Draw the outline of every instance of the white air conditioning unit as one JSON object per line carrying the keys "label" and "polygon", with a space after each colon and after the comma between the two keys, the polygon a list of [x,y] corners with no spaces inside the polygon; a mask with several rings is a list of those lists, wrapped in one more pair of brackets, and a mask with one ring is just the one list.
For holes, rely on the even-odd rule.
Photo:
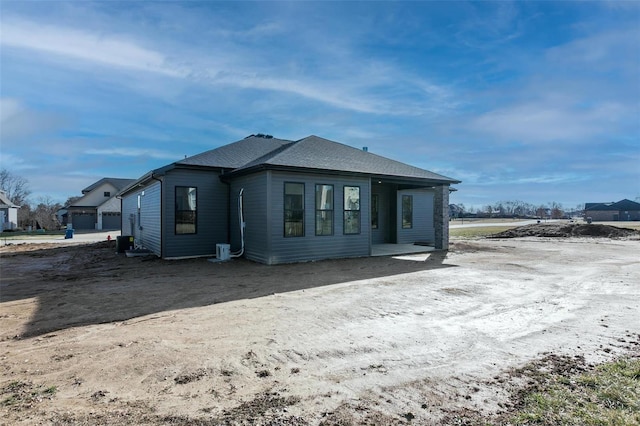
{"label": "white air conditioning unit", "polygon": [[219,261],[228,260],[230,259],[230,245],[228,244],[216,244],[216,257]]}

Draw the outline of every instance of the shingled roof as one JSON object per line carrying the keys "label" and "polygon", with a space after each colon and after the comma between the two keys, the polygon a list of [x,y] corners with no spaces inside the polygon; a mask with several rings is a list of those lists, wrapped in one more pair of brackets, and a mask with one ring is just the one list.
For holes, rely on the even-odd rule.
{"label": "shingled roof", "polygon": [[379,176],[388,176],[418,179],[424,179],[452,183],[457,183],[457,180],[368,152],[312,135],[303,139],[283,145],[279,148],[260,157],[232,171],[230,175],[246,173],[261,168],[282,167],[286,168],[334,171],[365,174]]}
{"label": "shingled roof", "polygon": [[122,189],[120,194],[125,193],[138,184],[150,180],[154,176],[162,175],[172,169],[181,167],[192,168],[201,168],[224,169],[224,176],[230,177],[250,173],[262,169],[283,169],[301,171],[322,171],[363,174],[378,177],[388,177],[415,180],[427,180],[434,183],[460,183],[457,180],[416,167],[313,135],[296,141],[285,140],[263,135],[252,135],[239,141],[186,158],[151,171]]}
{"label": "shingled roof", "polygon": [[13,203],[8,197],[4,191],[0,190],[0,208],[10,208],[19,207],[19,206]]}
{"label": "shingled roof", "polygon": [[101,179],[81,191],[84,195],[92,191],[101,185],[105,183],[109,183],[113,185],[118,191],[124,188],[128,185],[135,181],[135,179],[115,178],[106,177]]}
{"label": "shingled roof", "polygon": [[592,211],[636,211],[640,210],[640,203],[635,202],[627,199],[622,200],[614,203],[585,203],[585,210]]}
{"label": "shingled roof", "polygon": [[278,149],[284,145],[292,143],[292,141],[253,135],[242,140],[214,149],[187,158],[174,163],[178,165],[184,165],[199,166],[232,169],[237,169],[254,160]]}

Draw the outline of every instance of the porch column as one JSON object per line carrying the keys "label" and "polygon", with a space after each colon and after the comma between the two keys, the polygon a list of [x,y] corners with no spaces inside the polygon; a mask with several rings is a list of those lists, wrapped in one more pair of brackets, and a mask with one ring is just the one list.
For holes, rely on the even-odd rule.
{"label": "porch column", "polygon": [[449,242],[449,185],[441,185],[435,187],[434,204],[434,217],[435,239],[435,248],[437,249],[448,250]]}

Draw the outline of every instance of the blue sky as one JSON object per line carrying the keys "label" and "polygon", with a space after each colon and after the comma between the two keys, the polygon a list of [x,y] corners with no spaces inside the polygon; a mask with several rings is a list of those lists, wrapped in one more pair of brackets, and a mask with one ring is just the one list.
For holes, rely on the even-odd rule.
{"label": "blue sky", "polygon": [[45,195],[62,202],[104,176],[137,178],[152,169],[259,132],[293,140],[314,134],[462,180],[450,201],[476,207],[502,200],[520,200],[537,204],[555,201],[569,208],[585,202],[615,201],[640,197],[640,2],[105,2],[0,2],[0,98],[1,166],[28,179],[34,198]]}

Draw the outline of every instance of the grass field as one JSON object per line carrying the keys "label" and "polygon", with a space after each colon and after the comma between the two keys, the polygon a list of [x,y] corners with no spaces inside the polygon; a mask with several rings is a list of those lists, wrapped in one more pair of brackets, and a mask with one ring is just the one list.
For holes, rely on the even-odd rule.
{"label": "grass field", "polygon": [[25,231],[7,232],[0,232],[0,239],[8,239],[6,240],[15,239],[28,239],[32,238],[35,239],[42,238],[42,236],[50,236],[65,235],[65,230],[56,230],[52,231],[35,231],[29,232]]}
{"label": "grass field", "polygon": [[511,418],[510,424],[521,425],[539,424],[548,425],[640,425],[640,358],[626,358],[598,366],[594,370],[579,374],[540,373],[537,369],[535,381],[544,386],[532,386],[531,391],[523,394],[520,407]]}

